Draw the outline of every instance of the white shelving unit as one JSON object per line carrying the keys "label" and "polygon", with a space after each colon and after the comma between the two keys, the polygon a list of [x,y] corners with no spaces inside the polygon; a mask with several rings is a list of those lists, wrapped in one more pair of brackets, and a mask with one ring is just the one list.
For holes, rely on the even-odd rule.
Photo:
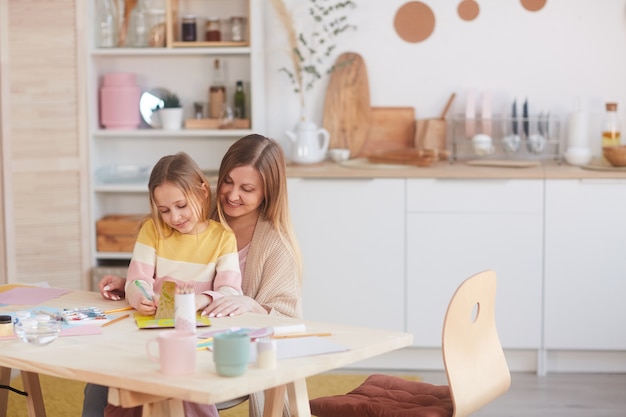
{"label": "white shelving unit", "polygon": [[[236,139],[253,132],[263,133],[265,129],[264,98],[262,2],[250,0],[163,0],[163,8],[171,13],[167,17],[168,34],[175,34],[167,40],[165,47],[142,48],[95,48],[95,0],[91,0],[87,18],[87,34],[88,38],[87,65],[88,139],[89,147],[90,197],[91,248],[94,266],[124,265],[130,258],[130,252],[98,252],[96,241],[96,221],[106,215],[148,213],[147,180],[120,183],[104,182],[95,174],[100,168],[116,165],[132,165],[152,167],[162,155],[184,151],[190,154],[202,168],[208,171],[217,171],[223,154]],[[143,126],[135,130],[108,130],[101,127],[99,119],[99,91],[103,75],[110,72],[133,72],[141,92],[156,88],[164,88],[179,94],[184,110],[184,119],[193,118],[193,103],[200,101],[208,105],[209,87],[213,80],[213,63],[216,58],[223,62],[228,101],[232,104],[236,81],[243,80],[246,87],[248,115],[251,122],[250,129],[183,129],[179,131],[170,131]],[[242,42],[203,42],[205,17],[214,16],[226,19],[232,16],[245,16],[247,21],[246,39]],[[179,16],[194,13],[198,18],[198,42],[180,42],[175,37],[180,24]]]}

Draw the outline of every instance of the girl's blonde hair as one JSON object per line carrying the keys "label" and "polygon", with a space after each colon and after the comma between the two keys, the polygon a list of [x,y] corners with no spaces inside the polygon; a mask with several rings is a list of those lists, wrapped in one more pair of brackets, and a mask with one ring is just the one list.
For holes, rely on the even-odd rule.
{"label": "girl's blonde hair", "polygon": [[183,152],[162,157],[153,168],[150,177],[148,185],[151,210],[150,215],[161,237],[168,237],[173,233],[173,229],[163,221],[154,198],[154,193],[156,188],[166,183],[170,183],[180,189],[198,222],[202,222],[209,219],[211,200],[211,195],[207,179],[203,172],[189,155]]}
{"label": "girl's blonde hair", "polygon": [[[300,278],[302,274],[302,262],[301,255],[293,227],[289,211],[286,176],[286,167],[284,155],[282,148],[277,142],[264,136],[256,134],[251,134],[236,141],[228,150],[222,160],[219,171],[217,190],[220,190],[227,176],[234,168],[242,166],[252,166],[260,173],[263,183],[263,192],[264,198],[260,207],[260,215],[267,219],[279,235],[291,253],[297,265]],[[223,210],[219,199],[217,199],[217,208],[220,221],[225,222]]]}

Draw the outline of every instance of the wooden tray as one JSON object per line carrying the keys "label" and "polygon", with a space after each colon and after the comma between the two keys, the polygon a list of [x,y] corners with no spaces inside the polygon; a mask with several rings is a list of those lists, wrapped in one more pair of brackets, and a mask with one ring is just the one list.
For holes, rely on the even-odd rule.
{"label": "wooden tray", "polygon": [[233,119],[233,122],[228,126],[220,126],[220,119],[210,119],[207,118],[203,119],[186,119],[184,123],[184,128],[187,129],[250,129],[250,119]]}
{"label": "wooden tray", "polygon": [[372,163],[411,165],[422,167],[426,167],[431,165],[438,160],[437,156],[433,153],[415,149],[402,149],[396,150],[383,151],[372,154],[366,157]]}

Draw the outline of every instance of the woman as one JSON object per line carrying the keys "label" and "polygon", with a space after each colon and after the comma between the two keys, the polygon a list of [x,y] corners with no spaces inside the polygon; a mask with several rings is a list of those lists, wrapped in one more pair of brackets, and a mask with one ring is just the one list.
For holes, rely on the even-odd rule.
{"label": "woman", "polygon": [[[210,317],[218,317],[240,314],[247,312],[294,317],[302,317],[301,294],[301,277],[302,267],[300,254],[289,214],[284,155],[280,146],[276,142],[261,135],[251,134],[238,140],[231,146],[223,157],[219,172],[217,188],[217,206],[212,216],[230,226],[236,237],[242,276],[242,296],[229,295],[214,301],[202,312]],[[82,417],[101,417],[107,402],[107,388],[88,383],[86,389]],[[99,284],[101,293],[106,299],[119,300],[124,296],[125,278],[106,275]],[[250,395],[250,415],[262,415],[262,394]]]}

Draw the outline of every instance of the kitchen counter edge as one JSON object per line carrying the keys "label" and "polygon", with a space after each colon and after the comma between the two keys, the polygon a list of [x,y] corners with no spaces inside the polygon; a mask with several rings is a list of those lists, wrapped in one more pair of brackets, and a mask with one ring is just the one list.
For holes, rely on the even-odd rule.
{"label": "kitchen counter edge", "polygon": [[421,167],[400,165],[392,167],[386,166],[376,167],[374,163],[372,166],[348,167],[332,162],[325,162],[309,165],[287,164],[287,176],[293,178],[325,178],[330,179],[389,178],[482,179],[622,179],[626,180],[626,171],[620,170],[593,170],[567,164],[550,161],[540,162],[538,166],[526,167],[493,167],[471,166],[462,161],[451,162],[441,161],[429,167]]}

